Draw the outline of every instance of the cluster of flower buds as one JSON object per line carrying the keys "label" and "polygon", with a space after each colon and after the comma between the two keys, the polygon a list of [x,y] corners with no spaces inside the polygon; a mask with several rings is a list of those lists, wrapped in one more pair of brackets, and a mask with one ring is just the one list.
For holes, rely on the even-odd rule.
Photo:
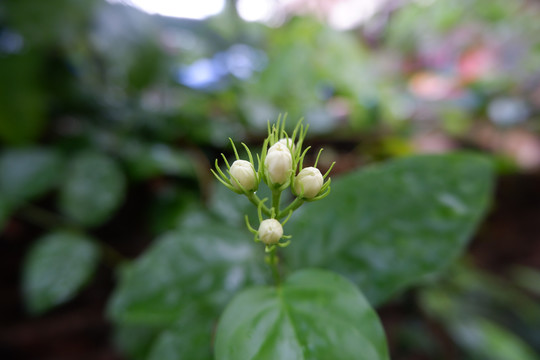
{"label": "cluster of flower buds", "polygon": [[[283,235],[283,226],[295,210],[306,201],[315,201],[326,197],[330,192],[330,180],[328,176],[334,164],[331,165],[327,172],[323,175],[317,167],[322,148],[318,153],[314,166],[304,168],[303,164],[305,156],[310,148],[302,149],[307,130],[300,119],[291,136],[285,132],[285,120],[280,118],[271,128],[268,124],[268,136],[264,141],[261,153],[256,156],[257,162],[256,166],[250,149],[242,142],[242,145],[246,151],[248,160],[240,159],[238,152],[232,140],[230,139],[236,160],[230,165],[225,155],[221,154],[227,169],[225,174],[221,169],[216,158],[215,169],[211,171],[221,183],[231,190],[239,194],[244,194],[258,209],[260,225],[257,230],[252,227],[246,217],[247,226],[255,235],[255,241],[260,241],[265,244],[267,253],[273,251],[277,246],[284,247],[290,243],[289,236]],[[272,194],[272,202],[270,207],[265,204],[267,199],[260,199],[256,193],[262,180],[268,186]],[[281,193],[288,188],[289,188],[295,199],[281,210],[280,205]],[[270,218],[264,219],[263,214]]]}

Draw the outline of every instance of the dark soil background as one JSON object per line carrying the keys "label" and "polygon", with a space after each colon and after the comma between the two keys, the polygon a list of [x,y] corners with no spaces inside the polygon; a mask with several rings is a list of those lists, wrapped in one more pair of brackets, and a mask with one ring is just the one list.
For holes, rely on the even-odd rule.
{"label": "dark soil background", "polygon": [[[114,286],[114,274],[111,267],[101,264],[91,284],[73,300],[41,316],[31,317],[25,312],[20,291],[20,272],[26,251],[42,230],[32,225],[23,218],[15,215],[10,221],[0,241],[1,290],[0,294],[0,360],[24,359],[43,360],[118,360],[125,359],[111,344],[112,328],[104,316],[107,299]],[[491,212],[484,221],[473,240],[469,251],[475,264],[492,273],[503,275],[508,268],[518,264],[540,269],[540,173],[506,175],[499,177]],[[134,257],[148,245],[148,230],[135,225],[142,224],[149,193],[146,188],[132,189],[127,201],[114,220],[97,232],[102,239],[128,257]],[[415,316],[429,323],[425,324],[447,349],[448,359],[457,358],[455,346],[442,328],[422,318],[415,307],[408,303],[406,294],[403,301],[396,302],[379,309],[391,346],[395,346],[393,341],[394,330],[402,322]],[[411,349],[409,353],[399,353],[399,360],[421,360],[426,358]]]}

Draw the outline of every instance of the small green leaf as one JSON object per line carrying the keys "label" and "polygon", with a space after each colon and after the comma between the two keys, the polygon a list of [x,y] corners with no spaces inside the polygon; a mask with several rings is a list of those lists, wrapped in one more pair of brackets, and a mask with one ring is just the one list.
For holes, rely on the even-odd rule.
{"label": "small green leaf", "polygon": [[43,312],[52,307],[70,300],[90,278],[93,273],[99,258],[99,250],[89,239],[82,235],[65,231],[48,234],[37,241],[30,250],[25,260],[23,278],[23,294],[28,309],[31,313],[38,314]]}
{"label": "small green leaf", "polygon": [[483,157],[470,154],[417,156],[393,161],[382,165],[376,165],[344,176],[332,182],[332,194],[322,201],[305,205],[305,209],[288,223],[289,231],[293,236],[293,241],[285,253],[291,267],[296,269],[311,266],[324,267],[345,275],[361,287],[372,304],[380,303],[407,286],[418,282],[424,277],[435,274],[456,259],[473,233],[486,210],[489,203],[492,186],[492,174],[491,163]]}
{"label": "small green leaf", "polygon": [[60,197],[60,207],[65,214],[84,225],[91,226],[99,225],[108,219],[119,206],[124,198],[125,188],[125,178],[115,161],[100,154],[85,152],[77,155],[72,159],[68,169],[66,178],[61,188]]}
{"label": "small green leaf", "polygon": [[356,287],[338,274],[316,269],[309,269],[293,273],[281,287],[261,287],[249,289],[236,296],[228,306],[219,323],[216,338],[216,360],[241,360],[255,359],[259,360],[290,359],[300,360],[333,359],[370,360],[389,359],[383,328],[375,312]]}
{"label": "small green leaf", "polygon": [[61,174],[62,165],[60,156],[55,152],[49,149],[43,148],[21,148],[4,151],[0,156],[0,197],[9,203],[16,204],[41,195],[52,188],[58,181]]}
{"label": "small green leaf", "polygon": [[[249,285],[264,283],[268,276],[268,270],[264,263],[262,248],[252,242],[252,236],[245,231],[219,223],[214,225],[207,224],[180,229],[170,233],[157,240],[147,252],[122,272],[119,283],[109,302],[108,312],[113,321],[122,326],[136,326],[154,329],[155,340],[151,346],[150,352],[151,358],[163,360],[183,358],[190,359],[211,359],[211,347],[213,327],[220,313],[235,293]],[[123,348],[130,352],[134,351],[138,344],[123,342]]]}

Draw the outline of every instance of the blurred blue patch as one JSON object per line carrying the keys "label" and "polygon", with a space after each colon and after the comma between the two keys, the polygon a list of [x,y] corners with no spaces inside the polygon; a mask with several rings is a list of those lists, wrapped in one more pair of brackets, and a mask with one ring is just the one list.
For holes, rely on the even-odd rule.
{"label": "blurred blue patch", "polygon": [[9,54],[14,54],[19,53],[23,49],[24,43],[24,38],[18,33],[9,30],[0,30],[0,53]]}
{"label": "blurred blue patch", "polygon": [[262,70],[266,67],[267,61],[266,54],[260,50],[254,48],[244,44],[235,44],[225,51],[216,53],[212,58],[204,58],[196,61],[189,65],[181,66],[177,73],[179,83],[195,89],[206,90],[215,90],[225,87],[230,81],[231,76],[244,80],[249,79],[254,73]]}

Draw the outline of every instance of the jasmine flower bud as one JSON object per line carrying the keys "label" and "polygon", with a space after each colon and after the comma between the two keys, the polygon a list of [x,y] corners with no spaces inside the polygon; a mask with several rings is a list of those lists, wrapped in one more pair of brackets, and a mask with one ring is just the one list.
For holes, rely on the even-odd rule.
{"label": "jasmine flower bud", "polygon": [[278,244],[279,240],[283,237],[283,228],[280,222],[275,219],[266,219],[261,222],[258,231],[258,236],[261,241],[266,245],[273,245]]}
{"label": "jasmine flower bud", "polygon": [[241,190],[238,183],[247,191],[252,191],[256,190],[258,186],[258,182],[257,175],[252,164],[248,161],[242,160],[235,160],[230,169],[230,173],[231,177],[230,180],[233,187],[238,190]]}
{"label": "jasmine flower bud", "polygon": [[292,156],[290,151],[287,146],[283,144],[278,142],[269,148],[264,162],[265,168],[268,175],[269,179],[272,184],[284,184],[289,178],[290,174],[292,170]]}
{"label": "jasmine flower bud", "polygon": [[294,191],[296,195],[301,195],[303,190],[303,197],[307,199],[311,199],[315,197],[320,191],[323,185],[324,180],[322,174],[317,168],[313,167],[309,167],[302,169],[296,177],[294,183]]}
{"label": "jasmine flower bud", "polygon": [[292,143],[292,139],[288,138],[283,138],[276,142],[285,145],[285,147],[290,148],[292,151],[293,153],[295,150],[295,146],[293,142]]}

